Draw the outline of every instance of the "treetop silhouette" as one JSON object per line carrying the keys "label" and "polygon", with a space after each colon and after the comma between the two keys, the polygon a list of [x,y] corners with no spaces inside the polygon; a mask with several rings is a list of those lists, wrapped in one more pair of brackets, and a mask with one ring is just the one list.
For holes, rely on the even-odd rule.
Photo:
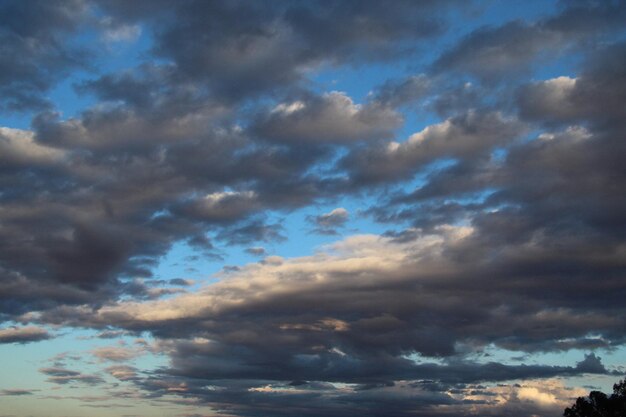
{"label": "treetop silhouette", "polygon": [[599,391],[591,391],[588,397],[579,397],[573,405],[565,409],[563,415],[565,417],[626,417],[626,380],[623,380],[613,385],[613,394],[609,395]]}

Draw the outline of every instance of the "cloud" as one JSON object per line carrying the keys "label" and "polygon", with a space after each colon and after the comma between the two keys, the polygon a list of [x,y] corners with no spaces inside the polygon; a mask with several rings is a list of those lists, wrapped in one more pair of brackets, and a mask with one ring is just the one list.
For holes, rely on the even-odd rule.
{"label": "cloud", "polygon": [[525,387],[520,389],[518,393],[518,397],[522,400],[529,400],[537,403],[542,404],[548,405],[556,403],[557,401],[554,395],[540,391],[536,388],[532,387]]}
{"label": "cloud", "polygon": [[183,205],[180,209],[185,215],[201,219],[205,221],[230,223],[240,219],[258,210],[258,197],[254,191],[243,191],[237,192],[233,191],[210,193],[203,197]]}
{"label": "cloud", "polygon": [[349,218],[349,212],[345,209],[340,207],[334,209],[327,213],[316,216],[308,216],[307,219],[311,224],[315,226],[314,232],[316,233],[332,235],[337,234],[337,229],[343,227]]}
{"label": "cloud", "polygon": [[478,406],[485,415],[493,416],[505,414],[514,416],[529,415],[526,413],[533,413],[540,415],[555,413],[562,413],[563,408],[570,404],[570,399],[585,392],[582,388],[569,388],[564,385],[562,380],[554,379],[531,380],[533,379],[513,384],[499,384],[495,386],[482,386],[472,387],[465,390],[467,398],[483,404]]}
{"label": "cloud", "polygon": [[[205,404],[215,407],[227,407],[233,415],[254,416],[270,412],[274,415],[291,415],[303,401],[312,401],[311,405],[300,409],[307,416],[325,415],[336,416],[347,416],[357,410],[367,416],[380,415],[383,411],[387,415],[403,417],[416,414],[444,416],[497,415],[527,416],[529,412],[540,415],[552,412],[561,412],[572,396],[579,395],[585,390],[568,388],[559,379],[528,379],[516,384],[502,384],[492,385],[476,384],[438,385],[430,381],[398,381],[394,383],[373,384],[364,390],[362,386],[347,384],[340,387],[329,384],[302,381],[289,384],[273,382],[250,382],[243,384],[233,384],[228,391],[203,390],[201,385],[192,381],[184,386],[174,379],[166,383],[146,385],[156,393],[165,393],[167,389],[177,387],[182,395],[202,396]],[[261,412],[258,405],[261,400],[264,404]]]}
{"label": "cloud", "polygon": [[121,381],[130,381],[138,379],[138,369],[131,366],[121,365],[111,366],[104,370],[117,379]]}
{"label": "cloud", "polygon": [[434,81],[424,74],[419,74],[408,77],[404,79],[387,81],[375,91],[374,96],[376,101],[395,108],[399,106],[410,104],[426,97],[433,87]]}
{"label": "cloud", "polygon": [[4,389],[0,391],[0,395],[7,396],[24,396],[33,395],[37,390],[16,389]]}
{"label": "cloud", "polygon": [[620,22],[626,15],[626,8],[622,2],[595,3],[587,2],[569,5],[553,16],[543,18],[531,23],[515,20],[496,27],[486,26],[471,32],[453,48],[443,53],[434,64],[435,71],[452,70],[473,75],[484,82],[489,83],[506,79],[510,80],[529,71],[541,58],[543,62],[554,60],[565,53],[569,48],[584,49],[588,40],[594,37],[601,38],[607,34],[612,36],[615,30],[620,30]]}
{"label": "cloud", "polygon": [[[617,104],[624,99],[624,66],[620,62],[626,55],[626,44],[619,42],[604,47],[588,58],[580,75],[574,78],[564,76],[528,84],[521,87],[518,93],[518,103],[521,115],[529,120],[541,122],[552,128],[562,126],[581,125],[586,122],[592,124],[595,129],[619,129],[622,125],[624,114],[623,108]],[[605,110],[600,110],[594,103],[598,100],[603,100]]]}
{"label": "cloud", "polygon": [[[83,129],[81,122],[38,121],[37,133],[3,129],[0,144],[10,161],[0,173],[6,186],[3,193],[2,224],[2,264],[0,288],[5,300],[20,300],[0,303],[0,309],[9,314],[21,314],[29,310],[45,309],[60,304],[99,302],[134,289],[120,281],[121,276],[137,278],[149,276],[156,258],[166,252],[175,241],[205,236],[210,226],[221,242],[241,244],[280,238],[280,226],[252,217],[268,207],[297,207],[307,204],[323,191],[316,190],[318,179],[299,177],[315,159],[315,152],[299,155],[294,152],[275,149],[256,150],[251,147],[241,153],[241,141],[215,137],[198,140],[194,134],[175,144],[164,144],[162,151],[155,152],[153,144],[142,139],[150,136],[143,123],[130,129],[142,134],[131,148],[136,162],[129,164],[122,161],[128,156],[126,146],[134,142],[134,134],[117,131],[119,114],[113,114],[102,131],[104,114],[100,114],[88,129],[99,130],[101,136],[106,128],[115,137],[129,139],[124,143],[97,145],[104,137],[89,139],[89,133],[82,132],[75,141],[65,129]],[[255,179],[256,189],[236,192],[227,190],[226,185]],[[219,163],[206,171],[206,151]],[[203,197],[189,197],[190,190],[204,189]],[[107,179],[95,186],[95,178]],[[24,175],[26,165],[32,178]]]}
{"label": "cloud", "polygon": [[[88,374],[66,368],[67,353],[39,371],[54,385],[103,385],[108,395],[82,398],[96,406],[111,406],[108,389],[122,397],[210,408],[223,415],[398,416],[521,416],[557,414],[577,393],[562,382],[571,377],[612,377],[617,370],[596,355],[624,346],[626,175],[623,168],[626,88],[623,2],[561,2],[554,13],[483,26],[491,17],[476,5],[450,1],[401,1],[239,2],[83,1],[4,3],[0,7],[0,39],[9,60],[0,66],[0,108],[25,118],[21,128],[0,127],[0,320],[23,325],[0,330],[0,343],[24,343],[53,337],[43,326],[58,325],[95,330],[94,337],[108,338],[143,334],[155,342],[95,348],[90,353],[104,370]],[[316,207],[338,207],[305,218],[316,233],[337,234],[351,218],[338,202],[362,207],[385,232],[349,236],[301,257],[268,256],[264,244],[289,240],[292,220]],[[186,261],[212,260],[221,271],[204,284],[166,275],[150,280],[164,256],[180,243],[196,251]],[[543,360],[539,354],[574,351],[588,352],[577,363]],[[166,359],[149,370],[128,365],[144,352]],[[133,58],[100,65],[113,47],[124,47]],[[258,257],[258,262],[221,267],[240,250]],[[49,101],[66,93],[68,83],[84,108]],[[526,357],[527,363],[487,355],[492,352]],[[347,92],[329,91],[328,80],[335,77]],[[5,389],[3,395],[28,395],[29,390]]]}
{"label": "cloud", "polygon": [[121,2],[103,2],[100,6],[114,17],[128,23],[142,19],[148,22],[157,22],[160,26],[155,40],[154,53],[160,58],[172,62],[180,76],[188,80],[206,82],[214,93],[226,99],[238,99],[273,89],[278,90],[302,80],[308,71],[325,63],[363,62],[383,60],[406,51],[401,41],[421,42],[445,30],[445,13],[452,2],[420,2],[400,1],[392,8],[381,7],[377,2],[315,2],[307,4],[210,4],[195,1],[180,4],[168,11],[176,18],[163,21],[155,18],[162,12],[157,8],[125,5]]}
{"label": "cloud", "polygon": [[98,333],[96,337],[103,339],[116,339],[126,335],[128,334],[124,331],[120,330],[105,330],[107,331],[102,331]]}
{"label": "cloud", "polygon": [[96,385],[104,383],[104,380],[100,377],[96,375],[82,374],[81,372],[75,371],[60,367],[48,367],[39,369],[39,372],[49,377],[47,381],[55,384],[59,384],[63,385],[71,383],[82,383],[88,385]]}
{"label": "cloud", "polygon": [[255,256],[262,256],[266,254],[266,252],[265,248],[261,247],[251,247],[244,250],[248,253]]}
{"label": "cloud", "polygon": [[226,242],[231,245],[245,245],[260,241],[266,242],[275,241],[283,241],[287,238],[281,233],[284,229],[279,223],[267,224],[262,220],[258,219],[252,219],[254,220],[222,230],[217,236],[218,239]]}
{"label": "cloud", "polygon": [[2,156],[1,160],[5,169],[12,168],[21,168],[29,166],[53,167],[61,163],[66,153],[61,150],[43,145],[35,141],[33,132],[23,130],[0,127],[0,149]]}
{"label": "cloud", "polygon": [[43,328],[32,326],[25,327],[13,327],[0,329],[0,344],[7,343],[19,343],[21,344],[46,340],[52,338],[53,336],[49,334],[47,330]]}
{"label": "cloud", "polygon": [[374,102],[359,105],[354,103],[344,92],[330,92],[320,96],[310,96],[302,100],[279,104],[261,117],[253,124],[252,129],[255,133],[270,141],[305,144],[345,143],[368,140],[390,138],[402,122],[402,117],[390,107]]}
{"label": "cloud", "polygon": [[577,369],[583,372],[594,373],[603,373],[608,372],[600,360],[595,354],[591,353],[592,354],[585,355],[585,359],[577,364]]}
{"label": "cloud", "polygon": [[[25,9],[18,1],[4,4],[6,24],[2,32],[17,61],[6,71],[7,87],[40,101],[39,107],[46,105],[44,96],[66,72],[85,68],[101,55],[92,44],[88,54],[74,47],[82,42],[73,42],[87,22],[96,23],[93,35],[119,39],[133,37],[139,27],[153,42],[154,47],[145,53],[146,60],[126,70],[101,73],[93,67],[74,84],[76,94],[92,94],[97,102],[66,119],[53,109],[34,115],[31,130],[3,128],[0,134],[2,199],[0,244],[0,313],[10,316],[67,305],[102,304],[126,294],[137,298],[157,296],[166,292],[141,288],[136,279],[148,278],[155,263],[175,242],[184,241],[216,257],[216,244],[251,244],[285,238],[280,224],[265,221],[265,211],[301,208],[345,189],[344,180],[325,177],[314,168],[335,158],[334,145],[391,136],[402,120],[398,112],[378,101],[357,104],[344,93],[298,94],[299,84],[313,67],[324,64],[341,65],[356,59],[362,62],[385,60],[404,48],[402,41],[420,41],[444,31],[448,4],[401,2],[394,8],[382,8],[376,3],[331,2],[321,9],[303,5],[209,5],[202,2],[187,2],[170,10],[176,19],[161,20],[162,5],[69,1]],[[269,110],[281,104],[255,103],[252,114],[261,116],[242,121],[238,100],[281,89],[290,90],[283,97],[303,97],[302,120]],[[261,139],[253,128],[274,121],[282,126],[271,141]],[[11,107],[25,97],[4,93]],[[290,125],[298,137],[279,137]],[[423,19],[424,11],[443,20]],[[365,23],[376,31],[361,31]],[[302,147],[303,137],[311,146]]]}
{"label": "cloud", "polygon": [[23,111],[33,109],[39,110],[48,108],[52,105],[45,97],[45,93],[70,70],[87,67],[85,62],[86,52],[70,42],[65,42],[89,18],[84,2],[77,0],[65,0],[56,2],[37,1],[36,4],[26,5],[18,1],[3,2],[0,8],[0,42],[3,46],[3,55],[12,58],[4,60],[0,66],[0,109],[6,111]]}
{"label": "cloud", "polygon": [[574,119],[578,116],[576,108],[569,104],[567,99],[573,92],[576,88],[577,79],[564,76],[552,79],[535,83],[527,87],[521,92],[520,103],[521,111],[524,116],[532,118],[544,117],[549,114],[552,121],[561,120],[565,121]]}
{"label": "cloud", "polygon": [[177,278],[173,278],[175,279],[171,279],[167,282],[171,285],[182,286],[184,287],[194,285],[194,281],[189,279]]}
{"label": "cloud", "polygon": [[471,110],[465,114],[448,119],[440,123],[428,126],[421,131],[412,135],[404,142],[389,142],[358,149],[344,157],[340,163],[349,173],[354,182],[365,184],[396,181],[409,178],[422,170],[429,164],[445,158],[476,158],[488,153],[497,146],[505,146],[524,132],[524,126],[516,120],[495,112],[484,113]]}
{"label": "cloud", "polygon": [[100,347],[92,350],[91,353],[94,357],[101,361],[122,362],[126,362],[132,360],[142,353],[136,351],[136,350],[119,346],[110,346],[108,347]]}
{"label": "cloud", "polygon": [[439,58],[435,65],[439,69],[453,69],[475,75],[485,81],[505,77],[527,70],[539,54],[562,47],[565,42],[561,34],[537,25],[529,25],[515,20],[499,27],[485,27],[470,34],[453,49],[446,52]]}
{"label": "cloud", "polygon": [[105,17],[100,22],[103,29],[103,33],[102,36],[106,42],[133,42],[140,36],[142,31],[141,26],[135,25],[124,24],[120,22],[116,22],[110,17]]}
{"label": "cloud", "polygon": [[[547,290],[564,278],[560,275],[543,276],[541,285],[532,278],[537,270],[498,270],[500,262],[511,265],[506,252],[494,263],[473,249],[480,246],[481,234],[477,228],[446,226],[404,241],[371,235],[349,237],[312,256],[289,259],[274,258],[250,264],[223,275],[221,280],[204,288],[200,292],[152,302],[124,302],[103,307],[98,312],[69,310],[65,324],[87,326],[114,325],[133,331],[150,331],[158,337],[157,349],[168,354],[171,360],[170,369],[162,376],[171,375],[186,383],[195,380],[230,390],[231,384],[222,381],[276,381],[282,383],[297,380],[366,385],[406,380],[433,380],[448,384],[468,384],[521,379],[610,373],[592,353],[573,366],[541,364],[533,365],[515,365],[466,359],[467,352],[479,352],[488,346],[525,352],[550,351],[555,352],[584,346],[590,334],[602,335],[598,346],[624,343],[620,334],[622,302],[606,298],[605,292],[587,292],[585,306],[569,295],[587,288],[585,282],[570,281],[568,292],[560,296]],[[518,248],[513,256],[529,256]],[[469,293],[476,303],[465,302]],[[470,248],[472,257],[462,256]],[[211,393],[189,393],[211,397]]]}

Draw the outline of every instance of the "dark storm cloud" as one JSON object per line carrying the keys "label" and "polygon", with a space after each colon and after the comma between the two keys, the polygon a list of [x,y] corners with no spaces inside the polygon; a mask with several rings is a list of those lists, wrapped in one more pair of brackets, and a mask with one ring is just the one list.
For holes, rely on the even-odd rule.
{"label": "dark storm cloud", "polygon": [[35,0],[27,3],[18,1],[4,1],[0,6],[0,44],[3,58],[0,62],[0,110],[19,111],[36,108],[40,109],[51,106],[44,94],[69,70],[86,66],[84,52],[69,42],[68,38],[86,19],[86,4],[81,0],[67,0],[51,2]]}

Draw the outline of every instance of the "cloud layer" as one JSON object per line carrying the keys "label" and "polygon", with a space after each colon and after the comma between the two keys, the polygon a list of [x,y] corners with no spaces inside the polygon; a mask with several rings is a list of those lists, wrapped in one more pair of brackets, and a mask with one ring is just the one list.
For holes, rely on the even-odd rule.
{"label": "cloud layer", "polygon": [[[626,174],[622,160],[626,152],[626,46],[623,27],[625,2],[554,2],[496,23],[483,3],[452,1],[268,1],[250,2],[77,0],[4,2],[0,8],[0,39],[5,60],[0,69],[0,342],[14,346],[55,338],[60,328],[98,331],[102,340],[121,339],[116,345],[89,348],[92,369],[84,371],[61,362],[39,367],[41,377],[61,390],[102,388],[108,395],[208,407],[215,416],[378,416],[553,415],[580,393],[562,381],[588,375],[616,377],[619,370],[599,357],[625,346]],[[183,245],[191,256],[219,264],[229,254],[243,252],[256,261],[227,266],[205,283],[176,276],[153,276],[166,255]],[[308,239],[329,242],[298,257],[282,257],[273,247],[307,245]],[[38,396],[39,390],[2,386],[3,397]],[[568,351],[579,356],[570,362],[540,359]],[[148,370],[138,364],[144,355],[165,360]],[[146,336],[131,347],[123,339]]]}

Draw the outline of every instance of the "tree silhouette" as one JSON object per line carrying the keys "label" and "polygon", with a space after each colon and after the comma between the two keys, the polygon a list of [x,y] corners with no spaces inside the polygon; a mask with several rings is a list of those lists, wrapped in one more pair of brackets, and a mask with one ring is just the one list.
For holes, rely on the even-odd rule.
{"label": "tree silhouette", "polygon": [[609,396],[599,391],[591,391],[588,397],[579,397],[576,401],[574,405],[565,409],[563,415],[565,417],[626,417],[626,380],[617,382],[613,387],[613,394]]}

